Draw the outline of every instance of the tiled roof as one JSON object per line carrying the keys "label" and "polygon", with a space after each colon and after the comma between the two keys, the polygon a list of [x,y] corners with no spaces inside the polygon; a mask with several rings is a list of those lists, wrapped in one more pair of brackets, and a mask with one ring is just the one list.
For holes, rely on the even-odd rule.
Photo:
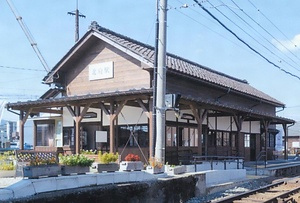
{"label": "tiled roof", "polygon": [[[168,53],[167,56],[167,70],[171,70],[176,73],[180,73],[187,76],[190,76],[204,82],[208,82],[210,84],[220,86],[224,88],[230,89],[246,95],[258,98],[260,100],[264,100],[270,102],[279,106],[284,106],[283,103],[249,85],[247,81],[238,79],[220,72],[214,70],[201,65],[178,56]],[[154,62],[154,49],[153,47],[130,38],[119,34],[97,25],[92,28],[100,34],[121,46],[139,55],[145,59],[152,63]]]}

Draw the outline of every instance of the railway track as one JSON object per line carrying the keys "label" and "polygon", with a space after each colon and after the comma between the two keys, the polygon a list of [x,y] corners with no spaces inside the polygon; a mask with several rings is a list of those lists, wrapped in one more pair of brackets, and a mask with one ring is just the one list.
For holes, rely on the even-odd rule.
{"label": "railway track", "polygon": [[289,203],[295,203],[299,202],[300,203],[300,177],[294,177],[296,178],[291,178],[284,181],[280,181],[266,186],[258,189],[253,190],[237,195],[227,197],[220,200],[215,201],[211,201],[211,202],[218,203],[243,203],[254,202],[259,203],[257,202],[274,203],[284,202]]}

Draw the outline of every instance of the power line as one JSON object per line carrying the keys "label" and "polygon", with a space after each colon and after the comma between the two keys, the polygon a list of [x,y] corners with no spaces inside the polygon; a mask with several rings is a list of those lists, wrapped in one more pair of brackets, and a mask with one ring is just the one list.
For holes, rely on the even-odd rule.
{"label": "power line", "polygon": [[271,61],[255,49],[247,43],[242,39],[235,33],[224,24],[216,17],[210,12],[205,8],[204,7],[201,3],[198,2],[198,0],[192,0],[197,3],[202,10],[203,10],[215,20],[224,28],[229,32],[241,42],[254,52],[257,54],[269,63],[280,70],[287,74],[296,78],[300,80],[300,77],[292,73],[287,71],[281,67],[277,65],[273,62]]}
{"label": "power line", "polygon": [[[255,20],[242,9],[233,1],[235,0],[231,0],[243,13],[257,25],[262,29],[277,42],[282,46],[290,53],[299,60],[299,58],[292,52],[283,44],[275,37],[266,29]],[[297,65],[298,65],[294,60],[289,57],[288,58],[292,61]],[[283,34],[279,29],[278,27],[277,29]],[[270,19],[269,21],[271,22]],[[275,24],[274,26],[276,27]]]}
{"label": "power line", "polygon": [[[239,47],[247,51],[248,49],[243,48],[245,47],[239,46],[241,45],[237,43],[232,40],[231,40],[218,32],[212,29],[208,26],[204,24],[192,17],[184,13],[178,9],[175,9],[178,7],[171,7],[179,13],[183,15],[193,21],[204,27],[212,32],[217,35],[232,43],[233,44],[234,44]],[[200,13],[198,12],[197,12],[198,14]],[[192,10],[194,11],[193,8]]]}
{"label": "power line", "polygon": [[282,32],[269,18],[260,11],[260,9],[259,9],[249,0],[248,1],[258,12],[262,14],[262,16],[266,18],[283,36],[285,36],[288,41],[290,41],[290,42],[293,46],[297,47],[297,45],[296,45]]}
{"label": "power line", "polygon": [[25,71],[30,71],[43,72],[47,72],[44,70],[30,68],[26,68],[16,67],[8,66],[0,65],[0,68],[13,69]]}
{"label": "power line", "polygon": [[[286,57],[296,64],[298,66],[300,66],[300,65],[295,62],[294,60],[284,53],[277,47],[267,39],[250,24],[238,14],[228,6],[220,0],[219,0],[222,4],[223,5],[227,8],[242,21],[259,35],[273,47],[283,54]],[[300,69],[299,69],[290,63],[288,62],[284,59],[276,54],[264,45],[263,45],[255,39],[248,33],[243,30],[244,32],[258,43],[265,48],[272,54],[281,60],[280,61],[280,62],[284,62],[293,68],[298,71],[300,71]],[[247,14],[236,4],[235,4],[238,8],[240,10],[246,15],[248,16],[248,14]],[[225,18],[229,19],[228,17]],[[220,12],[218,9],[217,10]],[[223,15],[225,16],[224,13]],[[251,18],[250,15],[249,17]],[[241,29],[239,26],[238,27]],[[267,32],[269,33],[268,30]],[[272,36],[271,33],[270,35]]]}

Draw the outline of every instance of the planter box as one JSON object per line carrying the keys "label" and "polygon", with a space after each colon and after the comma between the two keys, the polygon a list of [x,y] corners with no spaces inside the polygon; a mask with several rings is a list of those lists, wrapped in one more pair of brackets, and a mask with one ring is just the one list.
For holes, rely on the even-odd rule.
{"label": "planter box", "polygon": [[64,175],[79,174],[84,174],[88,172],[90,171],[88,170],[90,170],[88,166],[72,166],[62,165],[61,168],[61,174]]}
{"label": "planter box", "polygon": [[144,168],[143,166],[143,162],[139,161],[123,161],[121,162],[120,163],[120,170],[123,171],[140,171]]}
{"label": "planter box", "polygon": [[41,176],[59,176],[57,175],[61,174],[61,169],[60,165],[41,165],[39,166],[24,166],[23,169],[23,175],[24,177],[33,178],[38,178]]}
{"label": "planter box", "polygon": [[96,172],[100,173],[104,171],[109,172],[114,172],[119,170],[119,164],[117,163],[110,163],[106,164],[98,163],[93,163],[91,167],[91,170],[92,172]]}
{"label": "planter box", "polygon": [[164,173],[164,166],[160,167],[161,168],[157,167],[147,166],[146,171],[147,172],[153,174],[157,174]]}
{"label": "planter box", "polygon": [[0,170],[0,178],[12,177],[16,177],[16,170]]}
{"label": "planter box", "polygon": [[172,167],[168,166],[167,169],[167,173],[170,175],[174,175],[181,174],[186,172],[186,166],[182,165],[183,166],[178,166]]}

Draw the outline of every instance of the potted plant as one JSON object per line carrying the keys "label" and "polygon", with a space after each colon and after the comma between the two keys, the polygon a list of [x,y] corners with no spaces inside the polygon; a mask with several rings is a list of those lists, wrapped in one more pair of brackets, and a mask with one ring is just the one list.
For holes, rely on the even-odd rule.
{"label": "potted plant", "polygon": [[15,155],[13,151],[7,151],[9,152],[4,152],[3,155],[0,155],[0,178],[9,177],[15,177],[16,175],[16,167],[15,163],[16,163]]}
{"label": "potted plant", "polygon": [[149,164],[146,169],[147,172],[154,174],[164,173],[164,166],[162,162],[158,161],[155,157],[151,157],[149,161]]}
{"label": "potted plant", "polygon": [[94,161],[97,162],[98,162],[98,157],[97,150],[91,150],[93,149],[87,150],[82,149],[80,152],[80,154],[82,154],[88,158],[96,160]]}
{"label": "potted plant", "polygon": [[167,165],[165,166],[167,174],[170,175],[174,175],[181,174],[186,172],[186,166],[184,165],[176,165],[178,166],[174,165]]}
{"label": "potted plant", "polygon": [[87,172],[89,172],[89,168],[92,164],[94,161],[94,159],[90,159],[85,156],[81,154],[67,155],[64,156],[60,154],[59,157],[59,162],[61,165],[61,171],[62,175],[69,175],[73,173],[80,174],[84,174]]}
{"label": "potted plant", "polygon": [[119,158],[119,154],[117,153],[108,153],[106,152],[102,154],[101,150],[98,154],[98,161],[100,162],[95,162],[92,164],[91,171],[95,171],[100,173],[104,171],[109,172],[114,172],[119,170],[119,165],[117,162],[117,161]]}
{"label": "potted plant", "polygon": [[120,164],[120,170],[123,171],[141,171],[143,168],[143,162],[140,161],[140,157],[137,155],[133,154],[129,154],[125,157],[125,161],[122,161]]}
{"label": "potted plant", "polygon": [[23,166],[23,175],[24,177],[33,178],[37,178],[41,176],[57,176],[61,173],[61,169],[57,162],[56,158],[54,157],[43,157],[39,155],[41,154],[38,154],[34,156],[34,158],[31,157],[31,159],[29,163],[29,165]]}

